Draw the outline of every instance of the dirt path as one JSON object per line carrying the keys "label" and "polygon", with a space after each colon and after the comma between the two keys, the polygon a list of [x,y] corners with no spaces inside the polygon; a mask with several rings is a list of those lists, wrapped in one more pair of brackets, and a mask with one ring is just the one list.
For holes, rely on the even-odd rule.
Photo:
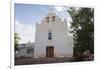
{"label": "dirt path", "polygon": [[37,58],[35,59],[31,58],[27,59],[29,58],[25,59],[16,59],[15,61],[15,65],[23,65],[36,64],[42,64],[53,63],[57,63],[68,62],[72,62],[73,60],[73,58]]}

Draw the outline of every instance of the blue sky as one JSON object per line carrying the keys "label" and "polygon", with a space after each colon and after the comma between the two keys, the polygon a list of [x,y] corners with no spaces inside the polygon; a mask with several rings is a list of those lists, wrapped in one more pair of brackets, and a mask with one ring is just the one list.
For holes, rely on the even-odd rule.
{"label": "blue sky", "polygon": [[51,6],[42,6],[38,5],[26,4],[15,4],[15,19],[19,20],[21,22],[26,24],[30,24],[35,23],[41,20],[41,18],[47,14],[50,9]]}
{"label": "blue sky", "polygon": [[35,25],[38,21],[40,23],[44,16],[45,16],[49,13],[47,12],[50,12],[50,9],[53,9],[53,12],[57,14],[62,20],[65,19],[67,19],[69,22],[71,20],[69,15],[68,12],[65,11],[69,8],[67,7],[56,6],[44,5],[40,5],[26,4],[15,4],[14,6],[15,20],[15,32],[17,32],[21,38],[20,43],[27,43],[29,41],[34,42],[35,40],[35,30],[36,26]]}

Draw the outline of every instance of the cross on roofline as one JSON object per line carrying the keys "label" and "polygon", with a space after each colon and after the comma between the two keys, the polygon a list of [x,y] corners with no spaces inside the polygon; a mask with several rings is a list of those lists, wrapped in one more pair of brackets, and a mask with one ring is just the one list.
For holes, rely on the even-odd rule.
{"label": "cross on roofline", "polygon": [[51,7],[50,12],[53,12],[55,10],[52,8]]}
{"label": "cross on roofline", "polygon": [[53,11],[53,8],[51,8],[50,11]]}

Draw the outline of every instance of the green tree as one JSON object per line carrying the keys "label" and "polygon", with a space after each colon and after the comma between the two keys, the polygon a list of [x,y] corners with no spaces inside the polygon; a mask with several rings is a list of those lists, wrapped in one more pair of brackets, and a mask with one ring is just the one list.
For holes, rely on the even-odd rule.
{"label": "green tree", "polygon": [[14,33],[14,39],[15,51],[18,49],[17,47],[19,43],[20,37],[19,38],[18,33]]}
{"label": "green tree", "polygon": [[77,8],[79,9],[74,8],[70,8],[68,11],[72,19],[71,26],[72,31],[70,32],[72,33],[74,37],[73,36],[74,42],[74,57],[79,59],[82,60],[83,54],[86,50],[88,50],[92,53],[94,53],[94,9],[92,8]]}

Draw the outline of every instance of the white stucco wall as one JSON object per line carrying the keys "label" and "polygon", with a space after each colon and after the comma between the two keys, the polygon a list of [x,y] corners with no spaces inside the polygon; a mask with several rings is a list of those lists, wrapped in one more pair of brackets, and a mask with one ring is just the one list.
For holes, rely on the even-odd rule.
{"label": "white stucco wall", "polygon": [[[52,13],[50,13],[45,17],[50,17],[50,22],[48,23],[46,22],[46,18],[44,18],[41,22],[41,24],[37,24],[36,26],[35,41],[34,56],[34,58],[45,57],[46,57],[46,47],[49,46],[54,46],[54,57],[72,57],[73,53],[73,40],[72,36],[68,36],[67,34],[68,30],[67,27],[67,23],[65,21],[61,21],[61,20],[58,16],[51,12]],[[52,40],[48,40],[48,31],[51,30],[52,32]],[[55,20],[57,21],[53,22],[51,18],[53,16],[57,17],[56,18]]]}
{"label": "white stucco wall", "polygon": [[[26,43],[24,44],[19,44],[18,47],[19,51],[15,54],[17,58],[24,57],[34,57],[34,43]],[[33,49],[33,52],[29,53],[27,53],[27,49]]]}

